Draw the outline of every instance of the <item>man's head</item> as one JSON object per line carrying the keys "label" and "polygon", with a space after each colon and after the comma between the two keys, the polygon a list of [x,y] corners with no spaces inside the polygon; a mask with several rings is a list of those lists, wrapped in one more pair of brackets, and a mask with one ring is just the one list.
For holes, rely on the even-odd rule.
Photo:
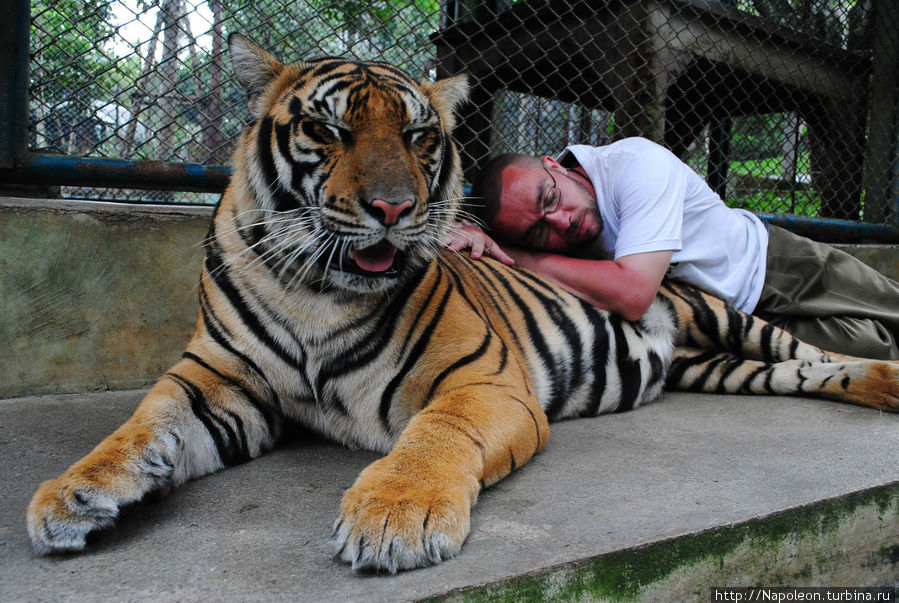
{"label": "man's head", "polygon": [[558,252],[565,252],[595,239],[603,228],[592,184],[581,171],[563,168],[554,158],[545,156],[541,159],[522,154],[503,154],[492,159],[486,164],[473,185],[472,196],[483,199],[483,207],[480,214],[493,236],[500,241],[523,247]]}

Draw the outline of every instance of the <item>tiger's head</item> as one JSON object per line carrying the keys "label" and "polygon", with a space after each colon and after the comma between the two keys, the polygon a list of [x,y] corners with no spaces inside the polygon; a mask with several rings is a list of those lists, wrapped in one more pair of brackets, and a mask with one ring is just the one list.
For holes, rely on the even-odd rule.
{"label": "tiger's head", "polygon": [[232,195],[237,226],[250,247],[289,280],[355,291],[380,291],[388,289],[429,262],[440,250],[440,241],[450,224],[457,219],[461,191],[459,155],[450,137],[454,122],[453,110],[467,97],[468,83],[464,75],[435,82],[417,82],[400,69],[382,62],[359,62],[336,58],[323,58],[286,65],[239,33],[230,35],[229,42],[236,77],[247,93],[254,122],[244,131],[235,154],[231,189],[243,189]]}

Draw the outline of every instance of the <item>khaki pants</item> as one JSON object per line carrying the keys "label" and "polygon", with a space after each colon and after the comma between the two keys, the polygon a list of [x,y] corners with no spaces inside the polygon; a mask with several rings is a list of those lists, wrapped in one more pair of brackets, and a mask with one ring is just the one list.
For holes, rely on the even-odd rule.
{"label": "khaki pants", "polygon": [[899,283],[888,278],[847,253],[793,234],[781,228],[771,225],[765,284],[758,305],[753,313],[786,330],[803,340],[828,350],[861,357],[899,360]]}

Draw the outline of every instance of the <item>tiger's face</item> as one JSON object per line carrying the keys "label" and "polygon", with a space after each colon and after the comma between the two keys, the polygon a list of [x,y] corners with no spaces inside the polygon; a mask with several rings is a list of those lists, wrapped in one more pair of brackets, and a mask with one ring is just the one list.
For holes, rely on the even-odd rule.
{"label": "tiger's face", "polygon": [[389,64],[329,58],[284,65],[244,37],[234,33],[230,41],[236,76],[247,91],[255,122],[244,132],[243,150],[235,155],[235,178],[244,179],[250,195],[238,195],[237,227],[252,233],[248,242],[292,283],[312,283],[360,292],[387,290],[431,260],[438,251],[443,233],[456,218],[460,190],[458,154],[450,137],[454,107],[464,99],[468,89],[464,76],[436,82],[418,82]]}

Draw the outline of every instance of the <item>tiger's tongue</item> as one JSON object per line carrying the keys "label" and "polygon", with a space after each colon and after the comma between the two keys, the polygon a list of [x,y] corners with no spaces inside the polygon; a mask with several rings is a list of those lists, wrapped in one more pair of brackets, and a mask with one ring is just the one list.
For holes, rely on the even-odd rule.
{"label": "tiger's tongue", "polygon": [[351,253],[351,257],[360,268],[366,271],[373,272],[383,272],[389,269],[393,264],[396,252],[396,248],[386,240],[367,248],[355,250]]}

